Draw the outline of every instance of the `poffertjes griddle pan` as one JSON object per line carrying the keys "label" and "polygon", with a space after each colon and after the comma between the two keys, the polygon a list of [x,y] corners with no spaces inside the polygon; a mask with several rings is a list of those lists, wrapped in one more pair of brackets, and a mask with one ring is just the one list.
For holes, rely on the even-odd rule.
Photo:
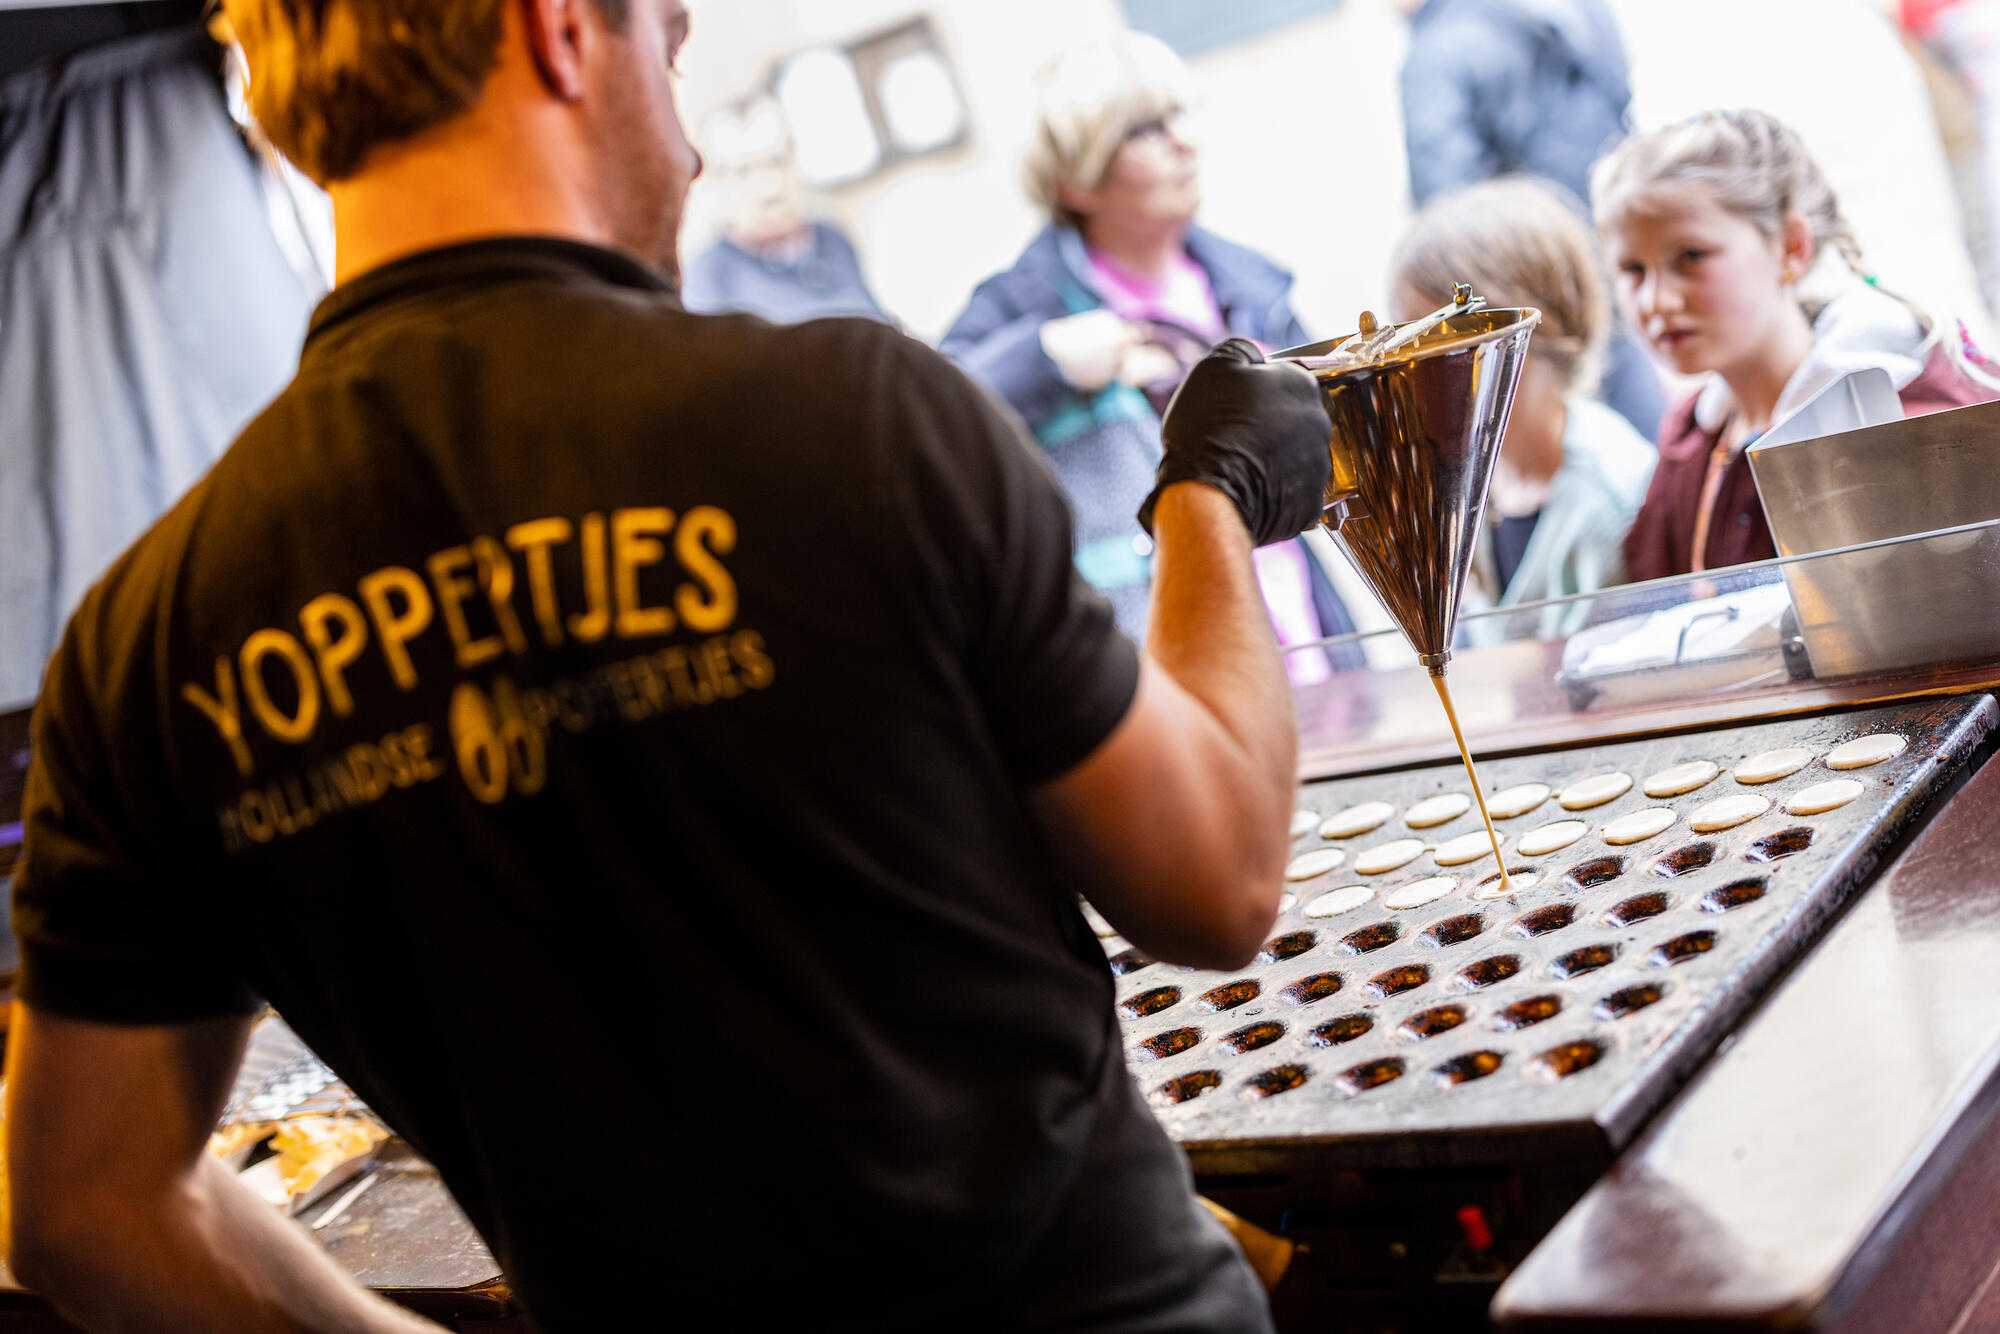
{"label": "poffertjes griddle pan", "polygon": [[[1357,875],[1354,854],[1391,839],[1417,837],[1433,844],[1481,828],[1476,808],[1436,828],[1410,829],[1402,817],[1420,798],[1470,789],[1458,764],[1306,784],[1298,804],[1321,817],[1375,799],[1397,810],[1383,826],[1352,839],[1324,840],[1316,828],[1295,840],[1292,854],[1339,846],[1349,856],[1329,874],[1286,886],[1291,897],[1258,961],[1237,972],[1197,971],[1149,961],[1117,939],[1108,940],[1130,1067],[1167,1129],[1206,1174],[1307,1167],[1429,1166],[1561,1157],[1607,1160],[1690,1074],[1875,865],[1886,848],[1973,753],[1997,716],[1993,699],[1978,695],[1482,762],[1479,777],[1489,792],[1532,781],[1557,789],[1589,776],[1622,771],[1635,780],[1626,795],[1586,811],[1564,811],[1556,794],[1526,814],[1497,822],[1509,868],[1536,871],[1540,881],[1504,900],[1473,897],[1498,869],[1491,854],[1467,866],[1441,868],[1429,852],[1387,875]],[[1721,833],[1691,833],[1688,816],[1714,799],[1742,792],[1772,799],[1769,813]],[[1830,772],[1824,758],[1840,742],[1884,732],[1906,739],[1902,754],[1867,768]],[[1791,777],[1751,787],[1732,772],[1747,757],[1785,746],[1808,749],[1815,758]],[[1865,784],[1859,799],[1822,815],[1790,816],[1783,803],[1802,789],[1845,776]],[[1643,795],[1644,779],[1682,761],[1708,759],[1723,771],[1698,790],[1663,799]],[[1678,817],[1663,834],[1629,846],[1609,846],[1601,831],[1618,816],[1660,805]],[[1522,833],[1557,819],[1584,819],[1590,832],[1561,851],[1530,858],[1516,851]],[[1382,905],[1398,887],[1442,874],[1461,882],[1442,899],[1400,912]],[[1376,891],[1366,904],[1334,917],[1307,915],[1320,894],[1357,883]]]}

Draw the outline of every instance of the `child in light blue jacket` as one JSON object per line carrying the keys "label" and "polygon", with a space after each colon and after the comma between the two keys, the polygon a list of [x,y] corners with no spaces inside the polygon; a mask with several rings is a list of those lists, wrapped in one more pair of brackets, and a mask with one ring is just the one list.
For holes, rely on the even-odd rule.
{"label": "child in light blue jacket", "polygon": [[1392,300],[1397,319],[1412,318],[1449,300],[1454,282],[1467,282],[1494,307],[1531,306],[1544,317],[1531,338],[1516,399],[1495,469],[1473,571],[1487,600],[1504,606],[1591,591],[1623,581],[1621,543],[1646,492],[1656,459],[1655,449],[1621,416],[1591,396],[1611,328],[1608,287],[1593,237],[1574,204],[1553,186],[1522,176],[1485,182],[1436,201],[1418,214],[1392,264]]}

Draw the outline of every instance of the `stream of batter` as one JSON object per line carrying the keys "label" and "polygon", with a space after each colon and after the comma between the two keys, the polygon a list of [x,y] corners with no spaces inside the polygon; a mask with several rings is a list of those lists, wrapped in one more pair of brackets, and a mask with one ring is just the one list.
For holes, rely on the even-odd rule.
{"label": "stream of batter", "polygon": [[1498,891],[1503,896],[1511,892],[1511,882],[1493,823],[1488,812],[1481,785],[1468,747],[1466,743],[1447,687],[1443,670],[1439,669],[1431,673],[1431,680],[1443,705],[1458,749],[1468,776],[1500,869],[1501,883]]}

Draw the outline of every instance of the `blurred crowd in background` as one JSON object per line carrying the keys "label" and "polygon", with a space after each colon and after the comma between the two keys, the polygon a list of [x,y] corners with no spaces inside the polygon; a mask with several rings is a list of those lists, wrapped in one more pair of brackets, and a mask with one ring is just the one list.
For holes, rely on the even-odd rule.
{"label": "blurred crowd in background", "polygon": [[[688,63],[685,106],[712,164],[690,203],[688,253],[701,252],[731,210],[725,164],[745,151],[728,122],[768,97],[793,133],[810,213],[836,223],[857,246],[872,291],[912,334],[941,338],[973,286],[1018,252],[1040,221],[1019,180],[1034,129],[1040,76],[1060,52],[1127,27],[1158,34],[1188,62],[1196,97],[1184,129],[1202,155],[1204,224],[1274,257],[1297,276],[1295,304],[1315,334],[1351,329],[1358,310],[1382,301],[1385,267],[1416,202],[1436,192],[1435,179],[1408,166],[1402,74],[1411,46],[1413,0],[1256,0],[1228,7],[1180,0],[1026,0],[1001,8],[953,0],[917,7],[904,0],[763,0],[699,12],[705,41]],[[1847,202],[1865,246],[1931,305],[1973,304],[1986,317],[1955,177],[1981,175],[1978,17],[1997,8],[1985,0],[1938,5],[1896,0],[1606,0],[1629,70],[1632,124],[1644,129],[1717,107],[1758,107],[1796,127]],[[1481,0],[1552,23],[1568,6],[1537,0]],[[1433,82],[1423,100],[1447,117],[1465,91]],[[1971,35],[1952,47],[1941,38],[1948,19]]]}
{"label": "blurred crowd in background", "polygon": [[[1829,374],[1882,364],[1912,413],[1993,397],[1985,346],[2000,302],[2000,0],[1241,0],[1225,7],[1200,0],[741,0],[697,8],[682,107],[708,163],[691,199],[681,255],[688,306],[789,320],[848,314],[890,321],[942,350],[1013,407],[1048,454],[1077,509],[1077,563],[1136,636],[1143,627],[1151,546],[1132,518],[1157,460],[1159,415],[1191,361],[1222,336],[1246,336],[1268,351],[1352,332],[1363,309],[1411,319],[1471,280],[1495,304],[1535,304],[1545,315],[1492,495],[1476,596],[1514,603],[1769,555],[1741,448]],[[0,85],[0,190],[49,187],[28,168],[83,137],[111,143],[139,85],[157,150],[140,168],[77,185],[75,215],[126,220],[0,236],[8,307],[0,317],[0,517],[16,535],[0,591],[18,646],[0,667],[0,706],[26,700],[62,617],[98,569],[197,474],[288,372],[305,315],[331,270],[324,201],[274,162],[250,179],[221,162],[181,37],[151,33],[72,60],[61,80],[16,69]],[[1291,646],[1384,623],[1320,534],[1258,553],[1274,629]],[[1311,649],[1290,655],[1294,680],[1318,680],[1354,657]],[[189,323],[165,263],[215,312]],[[145,279],[127,290],[74,281],[123,265]],[[145,182],[204,180],[197,203]],[[84,369],[93,339],[110,349],[102,375]],[[60,394],[44,370],[65,356]]]}
{"label": "blurred crowd in background", "polygon": [[[1979,347],[1993,308],[1991,220],[2000,132],[1987,123],[2000,5],[1981,0],[1648,6],[1611,0],[1350,0],[1336,5],[1081,5],[1039,28],[1031,11],[1000,40],[951,5],[876,35],[783,52],[734,100],[693,72],[694,111],[710,166],[695,202],[685,296],[692,308],[798,319],[835,311],[899,318],[1010,403],[1048,453],[1078,510],[1078,564],[1135,635],[1144,627],[1149,546],[1130,518],[1152,475],[1160,411],[1194,355],[1227,334],[1275,349],[1353,330],[1363,307],[1411,320],[1469,281],[1492,302],[1544,311],[1491,494],[1473,599],[1513,604],[1775,555],[1742,449],[1837,376],[1872,364],[1889,371],[1908,413],[1985,401],[1997,385]],[[1280,641],[1301,645],[1381,621],[1342,563],[1313,537],[1259,553],[1259,571]],[[1290,655],[1294,680],[1314,680],[1347,660],[1307,650]],[[1618,192],[1593,206],[1593,171]]]}

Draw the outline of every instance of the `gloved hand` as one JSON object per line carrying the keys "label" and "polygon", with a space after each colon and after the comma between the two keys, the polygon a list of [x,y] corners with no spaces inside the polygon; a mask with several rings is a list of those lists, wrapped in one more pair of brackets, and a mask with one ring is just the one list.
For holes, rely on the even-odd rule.
{"label": "gloved hand", "polygon": [[1139,509],[1139,522],[1149,535],[1158,497],[1168,486],[1185,481],[1205,482],[1226,494],[1236,505],[1257,547],[1296,536],[1319,521],[1331,467],[1330,446],[1332,429],[1317,382],[1308,370],[1290,362],[1267,363],[1253,344],[1240,338],[1225,341],[1194,366],[1171,400],[1162,423],[1163,458],[1157,470],[1156,485]]}

